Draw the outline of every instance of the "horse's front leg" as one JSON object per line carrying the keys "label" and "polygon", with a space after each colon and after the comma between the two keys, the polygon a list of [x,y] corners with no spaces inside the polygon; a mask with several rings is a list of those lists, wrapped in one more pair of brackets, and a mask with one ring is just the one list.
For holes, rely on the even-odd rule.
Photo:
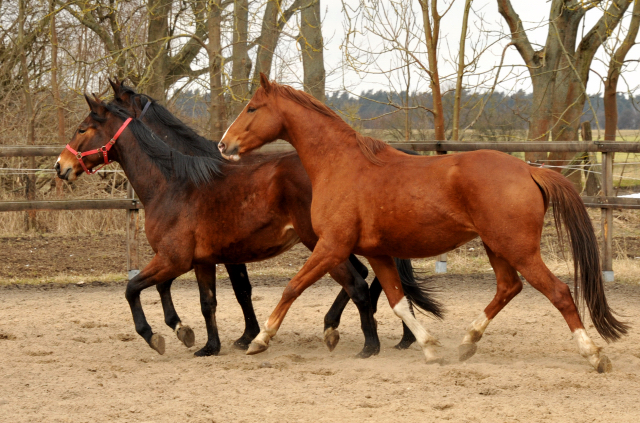
{"label": "horse's front leg", "polygon": [[248,349],[251,340],[261,331],[256,317],[252,302],[252,287],[249,280],[247,270],[245,264],[233,264],[231,265],[225,264],[231,283],[235,295],[244,315],[245,325],[244,333],[239,339],[234,342],[234,347],[244,350]]}
{"label": "horse's front leg", "polygon": [[215,265],[211,266],[205,265],[196,265],[194,268],[200,293],[201,310],[206,323],[207,333],[207,341],[204,347],[193,354],[196,356],[207,356],[218,355],[221,348],[216,319],[217,300],[216,295],[216,278]]}
{"label": "horse's front leg", "polygon": [[329,271],[348,258],[350,251],[325,241],[321,239],[316,245],[312,254],[302,268],[288,284],[283,293],[281,299],[265,324],[259,335],[252,341],[247,352],[248,355],[256,354],[265,351],[268,347],[269,341],[277,332],[288,310],[297,297],[308,287],[314,283]]}
{"label": "horse's front leg", "polygon": [[140,300],[140,292],[149,287],[175,278],[186,271],[172,264],[168,259],[156,254],[149,264],[137,275],[128,282],[126,290],[125,296],[130,306],[137,333],[144,338],[151,348],[155,350],[160,354],[164,354],[165,348],[165,342],[163,337],[158,334],[154,334],[146,319]]}
{"label": "horse's front leg", "polygon": [[172,300],[171,289],[172,284],[175,279],[170,279],[161,283],[156,286],[160,296],[165,318],[165,322],[174,332],[180,341],[188,348],[192,347],[195,342],[195,335],[192,329],[188,325],[183,325],[176,311]]}
{"label": "horse's front leg", "polygon": [[[351,299],[350,295],[344,287],[343,283],[332,274],[332,277],[343,286],[343,288],[339,293],[331,307],[325,316],[324,321],[324,341],[330,351],[334,350],[338,343],[340,338],[338,328],[344,310]],[[349,258],[349,269],[352,273],[352,276],[358,281],[361,279],[365,284],[362,289],[367,290],[365,279],[368,275],[368,269],[358,259],[355,255],[351,254]],[[372,312],[375,315],[375,306]]]}

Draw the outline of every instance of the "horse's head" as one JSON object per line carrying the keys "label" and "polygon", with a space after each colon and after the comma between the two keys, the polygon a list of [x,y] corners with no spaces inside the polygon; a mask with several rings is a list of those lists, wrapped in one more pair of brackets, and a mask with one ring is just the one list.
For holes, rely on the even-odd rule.
{"label": "horse's head", "polygon": [[276,103],[276,97],[273,88],[266,75],[260,73],[260,86],[246,106],[227,130],[220,141],[218,147],[223,156],[227,159],[237,161],[241,155],[260,147],[265,144],[283,137],[285,132],[284,122]]}
{"label": "horse's head", "polygon": [[75,180],[83,171],[90,173],[95,167],[117,159],[117,153],[111,149],[113,137],[117,130],[118,123],[108,111],[105,106],[97,97],[91,98],[85,95],[90,111],[89,115],[80,123],[71,140],[62,152],[56,161],[55,168],[59,178],[71,181]]}

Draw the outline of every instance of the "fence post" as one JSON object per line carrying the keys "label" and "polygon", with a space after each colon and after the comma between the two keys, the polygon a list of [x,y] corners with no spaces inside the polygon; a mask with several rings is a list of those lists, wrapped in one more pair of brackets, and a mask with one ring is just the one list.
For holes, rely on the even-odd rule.
{"label": "fence post", "polygon": [[[127,223],[126,228],[127,260],[128,279],[130,280],[140,272],[139,267],[139,210],[135,209],[126,209]],[[129,181],[127,181],[127,197],[133,200],[135,199],[135,193]]]}
{"label": "fence post", "polygon": [[[602,263],[603,277],[605,282],[614,282],[614,274],[612,266],[613,248],[612,250],[613,228],[613,208],[601,208],[601,218],[603,241],[603,254]],[[614,192],[613,187],[613,161],[615,152],[602,152],[602,192],[605,197],[613,196]]]}
{"label": "fence post", "polygon": [[[435,273],[440,274],[446,273],[447,271],[447,255],[445,252],[444,254],[438,255],[436,259],[435,268]],[[437,151],[436,154],[440,155],[447,154],[447,152],[445,151]]]}

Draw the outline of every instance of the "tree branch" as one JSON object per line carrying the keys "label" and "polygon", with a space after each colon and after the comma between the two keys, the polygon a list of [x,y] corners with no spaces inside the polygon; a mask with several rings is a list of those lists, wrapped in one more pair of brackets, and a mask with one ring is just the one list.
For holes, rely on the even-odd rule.
{"label": "tree branch", "polygon": [[534,67],[539,65],[535,52],[526,34],[521,20],[519,16],[512,7],[510,0],[498,0],[498,10],[508,24],[511,34],[511,44],[515,46],[528,67]]}

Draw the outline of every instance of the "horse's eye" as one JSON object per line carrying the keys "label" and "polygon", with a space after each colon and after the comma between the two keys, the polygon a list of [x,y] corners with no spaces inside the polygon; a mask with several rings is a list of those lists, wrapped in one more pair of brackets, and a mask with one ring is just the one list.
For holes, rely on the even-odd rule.
{"label": "horse's eye", "polygon": [[248,113],[252,113],[256,111],[256,108],[251,107],[250,106],[247,110]]}
{"label": "horse's eye", "polygon": [[84,129],[78,129],[78,133],[81,134],[83,134],[87,131]]}

